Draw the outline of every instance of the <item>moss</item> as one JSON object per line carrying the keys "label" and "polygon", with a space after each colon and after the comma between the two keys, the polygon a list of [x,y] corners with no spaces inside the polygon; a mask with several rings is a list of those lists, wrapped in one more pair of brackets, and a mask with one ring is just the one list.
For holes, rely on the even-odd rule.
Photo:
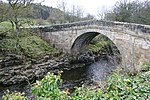
{"label": "moss", "polygon": [[104,35],[101,35],[97,36],[97,37],[93,39],[91,43],[88,47],[89,50],[96,54],[111,54],[112,53],[111,48],[114,44],[106,37],[102,36]]}
{"label": "moss", "polygon": [[0,24],[0,33],[7,31],[13,28],[12,27],[12,26],[10,22],[6,21],[2,22]]}
{"label": "moss", "polygon": [[31,58],[39,58],[37,57],[42,56],[48,54],[52,54],[56,52],[59,52],[54,48],[53,48],[48,44],[44,41],[38,37],[36,36],[30,36],[28,37],[23,37],[21,38],[19,43],[21,47],[23,53],[27,56]]}
{"label": "moss", "polygon": [[13,52],[17,49],[15,49],[15,44],[18,42],[14,39],[10,39],[6,38],[1,40],[0,39],[1,44],[0,42],[0,50],[6,52]]}
{"label": "moss", "polygon": [[89,46],[89,50],[95,52],[99,52],[104,53],[105,52],[107,48],[106,47],[111,45],[111,42],[107,41],[101,41],[99,42],[98,42],[94,44],[90,44]]}
{"label": "moss", "polygon": [[145,71],[149,71],[150,69],[150,62],[147,62],[142,65],[142,69],[140,70]]}
{"label": "moss", "polygon": [[[48,55],[52,55],[59,52],[57,51],[59,50],[57,50],[49,45],[47,42],[43,41],[40,37],[29,34],[28,35],[25,31],[25,33],[20,36],[22,37],[16,38],[14,38],[6,37],[1,40],[0,41],[0,55],[4,55],[2,53],[6,54],[9,53],[17,53],[17,54],[25,56],[27,58],[35,59],[37,58],[41,58],[43,56]],[[18,39],[18,43],[17,43],[17,39]],[[18,44],[18,46],[16,45],[17,44]]]}

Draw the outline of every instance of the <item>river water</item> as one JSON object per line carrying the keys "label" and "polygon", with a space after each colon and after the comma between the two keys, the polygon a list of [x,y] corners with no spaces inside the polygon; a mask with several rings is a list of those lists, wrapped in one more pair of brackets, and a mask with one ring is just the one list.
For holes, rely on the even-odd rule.
{"label": "river water", "polygon": [[[76,68],[77,69],[68,70],[64,70],[62,74],[63,84],[62,88],[70,88],[68,89],[73,90],[74,88],[74,86],[81,86],[83,84],[90,85],[101,81],[105,81],[107,79],[107,75],[108,77],[113,71],[116,67],[114,65],[110,60],[106,59],[103,58],[96,62],[88,66]],[[14,91],[20,92],[24,92],[26,96],[30,97],[32,96],[31,93],[31,87],[29,85],[25,84],[18,84],[20,85],[6,86],[0,86],[0,99],[4,93],[5,92],[8,90],[11,92],[16,92]]]}

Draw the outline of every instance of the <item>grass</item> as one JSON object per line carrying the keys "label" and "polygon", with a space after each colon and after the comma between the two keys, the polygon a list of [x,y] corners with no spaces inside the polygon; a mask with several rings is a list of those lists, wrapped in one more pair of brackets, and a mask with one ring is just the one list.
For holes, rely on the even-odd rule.
{"label": "grass", "polygon": [[[49,20],[37,19],[29,19],[21,18],[20,21],[21,24],[22,22],[22,26],[26,26],[35,25],[47,25],[51,24],[47,21]],[[10,21],[2,21],[4,22],[0,22],[0,33],[8,30],[12,29],[12,23],[11,25]]]}
{"label": "grass", "polygon": [[21,48],[26,56],[30,57],[31,58],[37,58],[41,56],[50,54],[58,52],[55,48],[53,48],[47,43],[38,37],[36,36],[31,36],[27,37],[23,37],[21,38],[19,43],[21,47]]}
{"label": "grass", "polygon": [[99,55],[103,54],[101,55],[106,54],[104,55],[108,54],[111,54],[112,53],[111,49],[112,51],[112,47],[114,47],[114,45],[112,41],[110,40],[105,36],[100,34],[101,35],[99,35],[92,40],[88,47],[89,51],[93,52],[93,54]]}
{"label": "grass", "polygon": [[[59,51],[49,45],[47,42],[43,41],[40,37],[33,35],[33,33],[30,33],[32,32],[26,30],[26,31],[19,32],[19,36],[16,36],[16,31],[14,31],[12,30],[12,26],[10,22],[9,21],[5,21],[0,23],[0,52],[1,50],[0,54],[0,58],[2,58],[3,54],[3,52],[8,53],[13,53],[11,54],[15,53],[26,56],[28,58],[35,59],[41,57],[45,55],[50,55],[54,53],[56,53]],[[21,19],[19,20],[24,20],[24,22],[28,22],[29,20],[30,24],[32,22],[36,24],[37,24],[36,22],[40,21],[38,20],[30,19],[31,20],[25,19]],[[47,21],[40,20],[42,22],[45,24],[49,24],[45,22],[47,22]],[[27,26],[28,24],[26,23],[24,24],[23,25],[23,26]]]}
{"label": "grass", "polygon": [[51,55],[59,52],[57,51],[59,50],[57,50],[49,45],[48,43],[43,40],[39,37],[34,35],[29,31],[26,30],[19,32],[19,36],[16,36],[16,32],[12,30],[11,23],[7,21],[5,21],[0,23],[0,52],[1,50],[0,55],[0,57],[1,59],[3,55],[4,57],[3,53],[8,54],[6,53],[12,54],[16,54],[17,52],[17,54],[25,56],[28,59],[36,59],[42,57],[46,55]]}
{"label": "grass", "polygon": [[0,22],[0,34],[1,34],[12,29],[12,26],[10,22],[6,21],[2,22]]}
{"label": "grass", "polygon": [[17,41],[16,39],[10,38],[6,38],[1,40],[1,44],[0,45],[1,51],[8,52],[8,53],[12,53],[16,52],[20,54],[22,54],[29,58],[35,59],[41,56],[42,56],[58,52],[58,50],[57,50],[54,48],[53,48],[47,43],[40,38],[36,36],[32,35],[30,36],[20,37],[19,39],[19,43],[18,43],[20,47],[18,48],[16,47]]}
{"label": "grass", "polygon": [[102,54],[106,54],[108,52],[108,48],[107,47],[112,45],[112,43],[108,41],[100,41],[94,44],[90,44],[89,46],[89,50],[93,52],[94,53]]}

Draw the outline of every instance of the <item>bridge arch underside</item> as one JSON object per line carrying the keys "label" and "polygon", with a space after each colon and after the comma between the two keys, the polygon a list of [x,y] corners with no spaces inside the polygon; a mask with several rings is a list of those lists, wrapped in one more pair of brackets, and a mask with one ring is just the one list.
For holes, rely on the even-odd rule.
{"label": "bridge arch underside", "polygon": [[83,33],[83,34],[77,37],[73,44],[71,48],[71,52],[75,52],[76,53],[81,52],[85,49],[88,44],[89,46],[89,44],[92,40],[94,38],[101,33],[95,32],[86,32],[88,33]]}
{"label": "bridge arch underside", "polygon": [[[113,41],[106,36],[98,32],[87,32],[85,33],[84,33],[78,36],[73,43],[71,49],[71,53],[75,54],[84,53],[86,51],[88,51],[87,48],[90,43],[96,36],[101,36],[99,37],[107,39],[105,40],[106,41],[112,44],[113,45],[109,46],[106,47],[108,51],[107,50],[108,56],[112,56],[111,57],[116,59],[113,60],[117,60],[118,65],[120,62],[121,64],[122,57],[121,59],[121,54],[118,48]],[[103,40],[99,39],[98,40],[97,42],[105,41]]]}

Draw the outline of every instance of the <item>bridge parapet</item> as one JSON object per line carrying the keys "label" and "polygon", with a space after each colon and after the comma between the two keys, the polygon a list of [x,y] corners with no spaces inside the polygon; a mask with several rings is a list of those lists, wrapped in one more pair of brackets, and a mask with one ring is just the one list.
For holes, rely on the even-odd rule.
{"label": "bridge parapet", "polygon": [[97,20],[90,20],[86,21],[83,21],[71,23],[60,24],[52,25],[36,26],[27,27],[33,29],[38,29],[44,32],[49,32],[62,31],[66,29],[72,28],[74,27],[89,26],[93,25],[100,26],[116,27],[118,27],[118,26],[130,29],[132,31],[138,31],[148,34],[150,34],[150,25],[145,25],[132,23],[122,22],[109,21]]}

